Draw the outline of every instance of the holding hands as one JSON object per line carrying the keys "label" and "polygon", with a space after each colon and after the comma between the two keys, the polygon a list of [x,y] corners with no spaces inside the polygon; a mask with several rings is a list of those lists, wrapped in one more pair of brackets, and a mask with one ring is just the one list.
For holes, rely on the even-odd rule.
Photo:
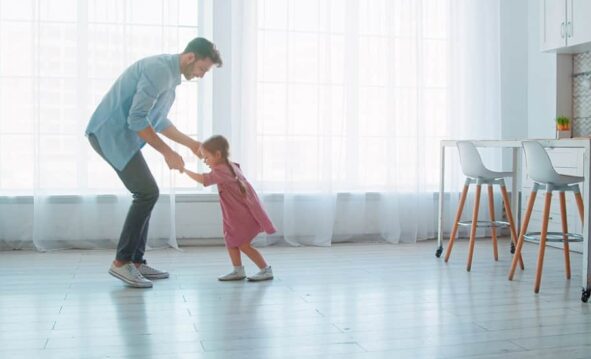
{"label": "holding hands", "polygon": [[171,150],[164,153],[164,157],[169,169],[173,170],[177,170],[182,173],[183,173],[185,165],[183,158],[176,152],[171,149]]}
{"label": "holding hands", "polygon": [[[192,151],[198,158],[204,160],[207,164],[207,159],[204,158],[203,149],[200,142],[196,141],[195,142],[191,147],[190,147]],[[181,172],[186,174],[191,178],[201,184],[204,184],[204,178],[203,174],[194,172],[188,169],[184,168]]]}
{"label": "holding hands", "polygon": [[[185,163],[181,155],[171,149],[170,149],[162,153],[168,166],[172,170],[177,170],[181,173],[185,173]],[[198,158],[203,159],[203,155],[201,151],[201,143],[195,140],[187,141],[186,145]]]}
{"label": "holding hands", "polygon": [[[173,125],[172,125],[162,131],[162,134],[172,140],[190,149],[194,154],[200,158],[202,158],[200,149],[201,147],[201,142],[193,139],[180,131]],[[185,163],[182,157],[168,146],[161,146],[165,151],[161,151],[170,170],[177,170],[182,173],[184,172]]]}

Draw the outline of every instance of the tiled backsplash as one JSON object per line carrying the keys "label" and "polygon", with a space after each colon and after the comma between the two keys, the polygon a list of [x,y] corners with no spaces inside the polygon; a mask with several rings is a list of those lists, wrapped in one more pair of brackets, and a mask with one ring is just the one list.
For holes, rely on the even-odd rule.
{"label": "tiled backsplash", "polygon": [[591,52],[573,55],[573,137],[582,136],[591,136]]}

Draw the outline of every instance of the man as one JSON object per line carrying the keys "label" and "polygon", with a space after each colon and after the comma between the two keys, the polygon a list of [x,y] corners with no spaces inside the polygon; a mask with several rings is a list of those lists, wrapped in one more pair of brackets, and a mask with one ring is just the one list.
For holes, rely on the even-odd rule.
{"label": "man", "polygon": [[159,133],[176,142],[190,148],[193,153],[199,155],[200,142],[192,139],[177,129],[167,117],[169,111],[175,98],[175,89],[181,82],[181,74],[187,80],[203,77],[213,65],[222,66],[220,55],[214,44],[203,38],[195,38],[187,46],[183,53],[171,55],[158,55],[142,59],[133,64],[119,77],[100,103],[92,116],[87,128],[86,133],[92,146],[113,168],[125,186],[133,195],[133,201],[129,209],[118,244],[116,257],[109,270],[110,274],[133,287],[146,288],[152,287],[151,279],[159,279],[168,278],[169,273],[148,266],[143,257],[144,255],[151,212],[159,196],[159,189],[142,155],[141,148],[147,143],[163,155],[164,159],[171,170],[183,171],[184,162],[181,156],[173,150],[159,137]]}

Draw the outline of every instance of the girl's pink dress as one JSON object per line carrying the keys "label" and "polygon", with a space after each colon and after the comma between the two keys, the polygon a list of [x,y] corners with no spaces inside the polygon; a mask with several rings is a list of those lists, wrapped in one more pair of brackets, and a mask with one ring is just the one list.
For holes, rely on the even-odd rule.
{"label": "girl's pink dress", "polygon": [[[218,189],[223,218],[223,223],[224,237],[227,247],[233,248],[252,241],[259,233],[264,232],[271,234],[276,232],[276,230],[263,208],[257,195],[253,188],[244,176],[238,163],[230,163],[237,177],[234,176],[226,163],[213,166],[210,173],[204,174],[204,186],[216,184]],[[246,195],[242,194],[238,183],[236,177],[242,182],[246,189]]]}

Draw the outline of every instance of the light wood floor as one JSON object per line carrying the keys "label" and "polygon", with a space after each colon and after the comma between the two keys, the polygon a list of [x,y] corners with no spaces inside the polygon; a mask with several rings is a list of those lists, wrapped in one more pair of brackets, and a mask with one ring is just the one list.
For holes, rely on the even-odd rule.
{"label": "light wood floor", "polygon": [[[500,262],[493,262],[490,240],[478,240],[471,274],[465,271],[466,240],[457,243],[448,265],[434,256],[435,241],[428,241],[410,245],[368,244],[339,244],[329,248],[270,247],[261,250],[274,267],[275,281],[260,283],[237,282],[221,283],[215,277],[230,270],[224,247],[189,247],[182,251],[168,250],[150,251],[147,257],[153,265],[171,271],[171,279],[157,281],[153,289],[145,290],[127,288],[106,273],[114,251],[68,251],[41,253],[24,251],[0,252],[0,358],[250,358],[347,358],[447,358],[470,357],[495,358],[591,358],[591,305],[580,302],[580,282],[581,254],[572,254],[573,276],[570,282],[564,279],[563,254],[558,250],[548,248],[540,295],[532,292],[537,245],[527,243],[524,248],[525,272],[518,272],[514,283],[506,280],[510,257],[507,240],[501,241]],[[247,262],[247,272],[254,272],[254,266]]]}

